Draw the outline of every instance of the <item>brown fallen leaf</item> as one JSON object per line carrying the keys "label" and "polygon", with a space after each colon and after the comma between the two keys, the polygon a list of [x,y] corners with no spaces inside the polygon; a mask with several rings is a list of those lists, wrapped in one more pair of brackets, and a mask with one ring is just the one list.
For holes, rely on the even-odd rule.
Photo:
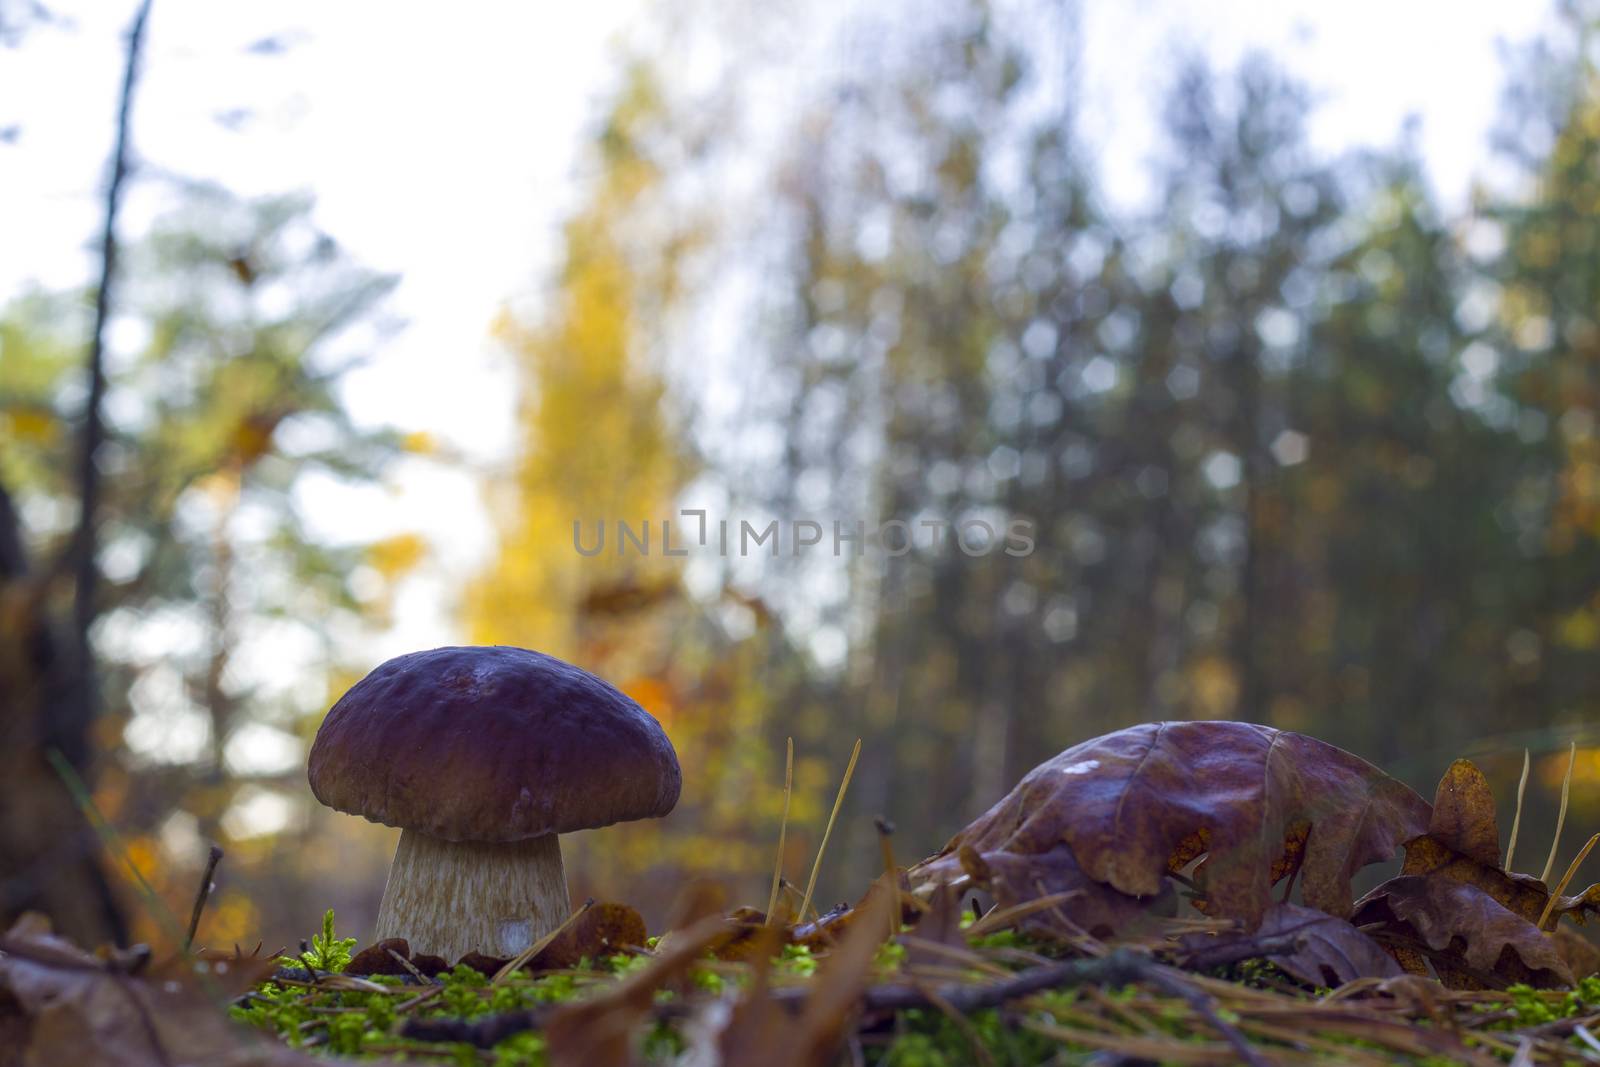
{"label": "brown fallen leaf", "polygon": [[529,970],[552,970],[576,967],[582,959],[595,961],[630,948],[642,947],[647,939],[646,925],[640,913],[629,905],[618,903],[598,903],[581,914],[530,962]]}
{"label": "brown fallen leaf", "polygon": [[465,966],[487,977],[494,977],[507,964],[511,962],[511,957],[498,957],[476,952],[468,952],[458,960],[457,966]]}
{"label": "brown fallen leaf", "polygon": [[[1267,939],[1293,939],[1300,947],[1291,951],[1268,951],[1263,955],[1294,978],[1309,985],[1333,987],[1362,978],[1389,978],[1402,976],[1404,972],[1391,955],[1380,945],[1347,921],[1313,909],[1288,903],[1278,903],[1268,909],[1257,931],[1247,941],[1259,943]],[[1186,950],[1209,950],[1226,943],[1228,936],[1188,935],[1179,940]]]}
{"label": "brown fallen leaf", "polygon": [[[1061,844],[1045,852],[1023,857],[1006,851],[982,853],[965,845],[958,849],[956,860],[975,885],[990,892],[999,908],[1010,908],[1048,895],[1071,894],[1057,904],[1025,916],[1020,925],[1034,934],[1058,937],[1082,932],[1098,938],[1136,935],[1149,918],[1175,915],[1178,900],[1167,881],[1155,896],[1142,899],[1127,895],[1086,875],[1068,846]],[[1064,929],[1063,918],[1072,925]]]}
{"label": "brown fallen leaf", "polygon": [[1558,950],[1575,979],[1580,980],[1600,972],[1600,947],[1570,927],[1558,926],[1551,934]]}
{"label": "brown fallen leaf", "polygon": [[843,901],[811,921],[794,925],[790,930],[790,941],[803,945],[815,951],[832,945],[849,929],[855,920],[857,907]]}
{"label": "brown fallen leaf", "polygon": [[[776,924],[768,925],[762,921],[760,912],[753,909],[738,909],[727,917],[733,931],[730,937],[716,947],[713,954],[718,960],[754,963],[767,949],[769,932],[775,932],[777,945],[781,947],[791,942],[790,927]],[[748,916],[747,912],[754,912],[754,918]]]}
{"label": "brown fallen leaf", "polygon": [[688,929],[674,932],[669,943],[664,937],[658,953],[649,965],[589,999],[564,1005],[552,1013],[545,1027],[549,1063],[554,1067],[630,1067],[643,1023],[651,1011],[657,991],[685,975],[704,953],[733,935],[733,928],[724,918],[714,916],[703,920]]}
{"label": "brown fallen leaf", "polygon": [[1204,886],[1208,913],[1256,925],[1272,902],[1271,885],[1298,869],[1305,903],[1333,915],[1348,916],[1352,905],[1351,874],[1368,863],[1389,858],[1404,843],[1426,832],[1430,806],[1415,792],[1354,755],[1306,736],[1247,723],[1198,721],[1146,724],[1082,742],[1036,768],[1007,796],[911,873],[914,885],[951,879],[964,845],[993,865],[1002,853],[1024,863],[1060,864],[1058,849],[1064,844],[1087,878],[1133,898],[1154,898],[1163,892],[1173,859],[1205,853]]}
{"label": "brown fallen leaf", "polygon": [[[705,918],[726,913],[728,909],[727,889],[720,883],[706,878],[697,878],[687,881],[677,892],[667,915],[667,929],[686,929]],[[753,909],[739,909],[760,917],[760,912]]]}
{"label": "brown fallen leaf", "polygon": [[[731,1008],[717,1002],[703,1010],[698,1029],[702,1032],[702,1062],[735,1065],[757,1063],[774,1049],[781,1047],[784,1030],[793,1021],[788,1012],[769,994],[772,962],[787,937],[781,926],[759,926],[752,936],[754,943],[751,948],[751,983],[746,991]],[[703,1017],[713,1012],[721,1016],[714,1021]]]}
{"label": "brown fallen leaf", "polygon": [[[1473,763],[1463,759],[1454,762],[1439,783],[1427,833],[1407,843],[1402,875],[1422,876],[1473,885],[1531,924],[1539,922],[1550,902],[1551,890],[1544,882],[1533,876],[1506,871],[1500,867],[1494,797],[1485,776]],[[1552,930],[1564,915],[1582,923],[1589,912],[1600,912],[1600,883],[1579,893],[1558,898],[1550,908],[1543,929]]]}
{"label": "brown fallen leaf", "polygon": [[169,989],[174,982],[185,990],[214,1002],[230,1000],[247,992],[269,978],[279,966],[278,953],[263,953],[258,943],[253,952],[246,953],[236,947],[230,951],[203,949],[191,954],[178,954],[159,962],[143,973],[153,983]]}
{"label": "brown fallen leaf", "polygon": [[[633,947],[642,947],[648,935],[642,916],[631,906],[618,903],[601,903],[586,907],[542,950],[525,966],[532,971],[570,969],[585,959],[593,961]],[[346,967],[344,973],[354,975],[408,975],[414,968],[428,978],[450,968],[441,958],[430,956],[411,957],[408,942],[401,937],[381,941],[358,952]],[[488,976],[496,975],[510,960],[474,952],[465,955],[457,962]],[[396,956],[412,963],[409,969]]]}
{"label": "brown fallen leaf", "polygon": [[[1555,942],[1530,921],[1506,907],[1477,885],[1446,878],[1403,874],[1381,884],[1361,899],[1352,920],[1358,927],[1415,939],[1434,951],[1433,965],[1442,982],[1449,988],[1480,988],[1485,984],[1473,971],[1498,977],[1507,983],[1524,982],[1544,989],[1572,986],[1573,977]],[[1398,958],[1414,973],[1418,973],[1416,960],[1403,955]],[[1451,967],[1451,958],[1466,966]]]}
{"label": "brown fallen leaf", "polygon": [[947,883],[936,886],[925,910],[920,916],[915,926],[913,938],[907,940],[906,961],[908,968],[948,962],[948,957],[934,950],[934,946],[942,946],[947,949],[965,950],[969,947],[965,933],[961,926],[963,892]]}
{"label": "brown fallen leaf", "polygon": [[778,1006],[772,998],[764,965],[757,972],[756,980],[734,1008],[720,1041],[723,1067],[824,1067],[835,1062],[844,1038],[860,1009],[861,996],[867,985],[877,950],[886,938],[888,919],[899,903],[881,878],[862,900],[846,933],[825,959],[797,1016]]}
{"label": "brown fallen leaf", "polygon": [[447,960],[440,956],[431,954],[419,954],[411,957],[411,963],[426,977],[433,978],[451,970],[451,966]]}
{"label": "brown fallen leaf", "polygon": [[1448,769],[1438,784],[1427,834],[1455,852],[1487,866],[1498,868],[1500,855],[1494,796],[1485,775],[1470,760],[1458,759]]}
{"label": "brown fallen leaf", "polygon": [[406,976],[411,971],[395,958],[396,954],[404,960],[410,960],[409,942],[403,938],[388,938],[380,941],[356,953],[344,969],[344,973],[359,976],[383,975],[394,976]]}
{"label": "brown fallen leaf", "polygon": [[318,1062],[230,1022],[215,1002],[195,993],[187,979],[134,977],[109,968],[106,962],[49,932],[47,926],[29,918],[0,938],[0,1021],[0,1064],[34,1067],[77,1065],[100,1067],[184,1067],[203,1064],[275,1064],[284,1067],[310,1067]]}
{"label": "brown fallen leaf", "polygon": [[1571,918],[1580,925],[1585,924],[1588,914],[1600,914],[1600,883],[1596,883],[1575,894],[1557,896],[1553,910],[1553,914]]}

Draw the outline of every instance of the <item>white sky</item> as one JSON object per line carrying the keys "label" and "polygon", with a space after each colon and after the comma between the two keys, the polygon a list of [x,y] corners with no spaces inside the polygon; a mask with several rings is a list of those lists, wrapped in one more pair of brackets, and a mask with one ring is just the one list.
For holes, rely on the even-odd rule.
{"label": "white sky", "polygon": [[[155,168],[217,180],[245,194],[311,188],[320,224],[366,265],[404,275],[391,306],[411,326],[346,384],[345,399],[359,421],[433,433],[469,459],[466,471],[411,460],[395,473],[396,491],[349,497],[324,484],[317,500],[327,536],[348,539],[416,529],[434,542],[439,560],[400,597],[396,626],[373,653],[383,656],[456,638],[451,590],[485,560],[493,544],[476,481],[505,461],[512,439],[513,377],[486,339],[486,327],[503,300],[528,293],[551,263],[582,134],[615,74],[613,41],[642,8],[640,0],[555,5],[464,0],[447,8],[369,0],[280,0],[271,4],[156,0],[134,130],[138,156]],[[1098,151],[1107,198],[1122,207],[1139,203],[1172,44],[1186,44],[1227,65],[1252,48],[1264,49],[1321,95],[1312,135],[1325,150],[1392,143],[1409,113],[1422,117],[1420,143],[1447,203],[1462,204],[1472,174],[1483,169],[1503,71],[1495,42],[1524,40],[1545,22],[1546,3],[1478,0],[1084,0],[1084,132]],[[76,27],[36,29],[16,50],[0,50],[0,127],[21,124],[19,142],[0,145],[0,302],[34,281],[53,287],[84,284],[93,274],[88,247],[99,221],[96,194],[110,140],[122,31],[133,2],[54,0]],[[292,47],[277,56],[247,55],[246,44],[281,33]],[[234,133],[213,117],[242,107],[257,115]],[[133,199],[125,229],[136,231],[152,205]]]}

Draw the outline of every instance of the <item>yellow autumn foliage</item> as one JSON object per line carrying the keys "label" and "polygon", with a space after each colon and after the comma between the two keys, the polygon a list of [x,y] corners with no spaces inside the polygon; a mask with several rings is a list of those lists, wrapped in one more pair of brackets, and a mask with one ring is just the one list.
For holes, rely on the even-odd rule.
{"label": "yellow autumn foliage", "polygon": [[[465,612],[474,642],[522,644],[599,667],[596,654],[615,641],[607,626],[586,628],[579,608],[592,589],[665,578],[676,587],[677,559],[580,555],[574,548],[573,523],[658,521],[669,515],[688,468],[663,404],[664,390],[647,346],[652,320],[664,312],[654,299],[677,264],[640,252],[639,213],[660,180],[657,171],[637,147],[637,138],[660,116],[661,101],[648,77],[638,72],[617,105],[601,147],[601,170],[589,202],[565,227],[565,262],[546,316],[531,326],[504,314],[495,331],[515,357],[524,389],[521,407],[522,431],[516,473],[495,502],[501,526],[500,553],[494,566],[468,593]],[[642,672],[646,657],[635,655],[605,665],[629,675]],[[640,620],[627,619],[623,625],[637,631]],[[637,648],[643,635],[631,633],[631,647]]]}

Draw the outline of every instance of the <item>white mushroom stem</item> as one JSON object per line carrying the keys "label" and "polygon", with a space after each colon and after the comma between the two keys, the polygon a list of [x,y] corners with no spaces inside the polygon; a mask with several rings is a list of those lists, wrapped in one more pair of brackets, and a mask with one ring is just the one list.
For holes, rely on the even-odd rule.
{"label": "white mushroom stem", "polygon": [[571,909],[557,834],[509,843],[446,842],[407,828],[402,833],[390,870],[378,916],[376,939],[406,938],[412,954],[440,955],[452,965],[470,951],[503,958],[514,957],[568,918]]}

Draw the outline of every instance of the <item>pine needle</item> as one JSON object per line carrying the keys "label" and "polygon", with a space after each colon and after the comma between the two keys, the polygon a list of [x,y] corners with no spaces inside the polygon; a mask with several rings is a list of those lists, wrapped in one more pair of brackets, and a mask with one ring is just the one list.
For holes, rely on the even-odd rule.
{"label": "pine needle", "polygon": [[188,931],[183,943],[183,953],[190,952],[203,914],[204,908],[214,887],[213,879],[218,865],[225,854],[220,847],[213,843],[209,847],[208,860],[203,872],[192,911]]}
{"label": "pine needle", "polygon": [[511,977],[513,973],[525,965],[541,952],[592,908],[596,902],[593,898],[589,898],[556,927],[504,964],[491,979],[490,986],[499,986]]}
{"label": "pine needle", "polygon": [[1568,807],[1570,789],[1576,758],[1576,741],[1570,744],[1568,765],[1563,782],[1555,834],[1541,879],[1547,885],[1557,857],[1559,843]]}
{"label": "pine needle", "polygon": [[1523,766],[1516,796],[1516,807],[1503,869],[1510,873],[1520,828],[1520,823],[1523,811],[1525,792],[1530,772],[1531,762],[1529,750],[1525,747]]}
{"label": "pine needle", "polygon": [[811,902],[828,841],[851,780],[862,746],[862,741],[858,738],[855,744],[825,829],[802,902],[799,914],[803,921]]}
{"label": "pine needle", "polygon": [[151,917],[175,946],[184,944],[182,931],[176,919],[133,860],[120,835],[97,807],[87,785],[59,749],[52,747],[45,752],[47,758],[67,789],[79,810],[99,838],[105,851],[126,869]]}
{"label": "pine needle", "polygon": [[1537,925],[1542,931],[1557,902],[1557,899],[1565,890],[1590,852],[1600,840],[1600,832],[1590,838],[1569,866],[1560,882],[1552,891]]}
{"label": "pine needle", "polygon": [[890,909],[889,926],[889,935],[891,942],[900,932],[902,917],[902,909],[899,905],[899,874],[892,847],[892,838],[895,828],[893,823],[879,815],[875,820],[875,826],[879,834],[880,846],[885,869],[886,884],[895,895],[896,905]]}
{"label": "pine needle", "polygon": [[792,736],[787,739],[786,752],[786,764],[783,811],[776,857],[766,914],[765,924],[769,925],[773,922],[779,894],[786,840],[786,832],[791,800],[794,756],[794,745]]}

